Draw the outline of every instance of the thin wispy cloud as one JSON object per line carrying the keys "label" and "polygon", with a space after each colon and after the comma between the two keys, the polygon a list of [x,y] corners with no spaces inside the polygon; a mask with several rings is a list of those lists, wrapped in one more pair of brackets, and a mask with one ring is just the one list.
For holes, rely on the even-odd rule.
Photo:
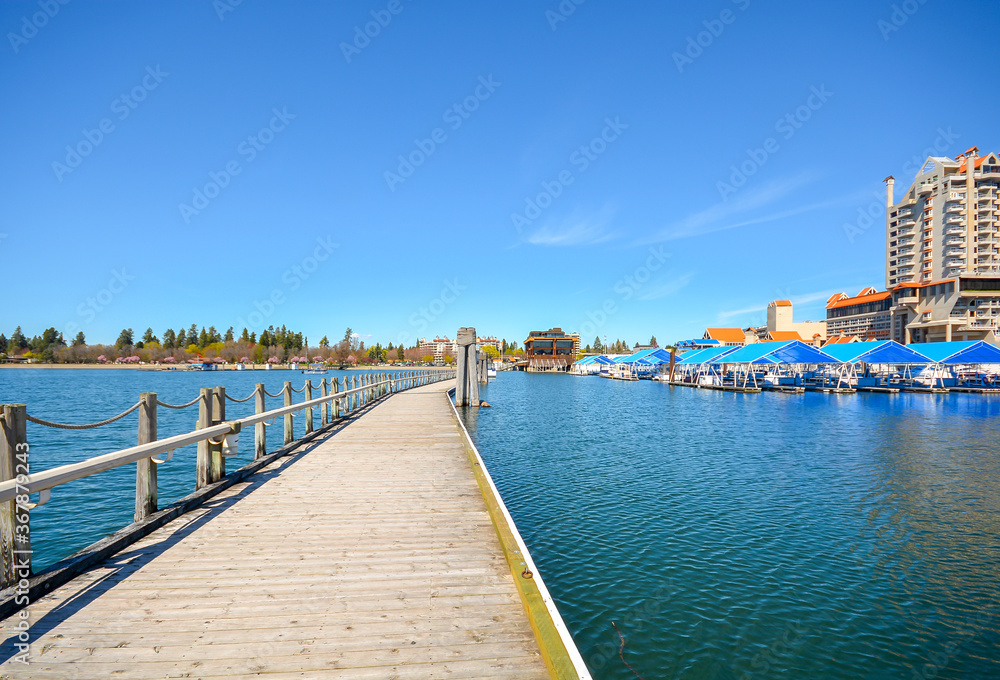
{"label": "thin wispy cloud", "polygon": [[774,181],[755,190],[747,190],[730,201],[719,203],[695,213],[639,242],[645,244],[692,237],[770,222],[814,211],[833,207],[857,199],[856,193],[825,201],[790,208],[752,217],[741,217],[769,206],[814,180],[814,175],[803,173],[791,178]]}
{"label": "thin wispy cloud", "polygon": [[562,221],[557,223],[550,222],[543,225],[526,238],[525,242],[533,245],[557,247],[592,245],[608,242],[617,236],[609,228],[616,210],[609,205],[607,205],[596,214],[582,215],[579,211]]}
{"label": "thin wispy cloud", "polygon": [[675,294],[686,286],[696,276],[693,271],[655,286],[637,297],[638,300],[647,301],[660,299]]}

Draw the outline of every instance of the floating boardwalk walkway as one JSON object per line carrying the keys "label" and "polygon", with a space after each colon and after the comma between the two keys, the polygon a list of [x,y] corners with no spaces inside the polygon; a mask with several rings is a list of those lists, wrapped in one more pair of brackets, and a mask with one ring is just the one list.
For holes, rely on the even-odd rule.
{"label": "floating boardwalk walkway", "polygon": [[309,442],[34,602],[25,610],[30,624],[30,666],[16,662],[19,613],[4,620],[0,677],[39,680],[54,678],[289,678],[589,678],[554,608],[546,607],[544,585],[519,571],[527,558],[511,542],[517,531],[505,523],[473,446],[456,420],[446,392],[454,380],[412,388],[378,401],[354,417],[327,427]]}

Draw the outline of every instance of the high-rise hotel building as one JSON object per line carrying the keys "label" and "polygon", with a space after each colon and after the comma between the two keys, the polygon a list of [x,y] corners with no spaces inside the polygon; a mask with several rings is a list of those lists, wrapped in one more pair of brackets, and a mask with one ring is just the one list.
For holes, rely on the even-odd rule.
{"label": "high-rise hotel building", "polygon": [[956,158],[928,157],[900,202],[894,202],[894,177],[887,177],[886,258],[886,287],[892,294],[893,339],[903,343],[968,339],[995,339],[1000,336],[1000,164],[996,152],[981,157],[974,146]]}

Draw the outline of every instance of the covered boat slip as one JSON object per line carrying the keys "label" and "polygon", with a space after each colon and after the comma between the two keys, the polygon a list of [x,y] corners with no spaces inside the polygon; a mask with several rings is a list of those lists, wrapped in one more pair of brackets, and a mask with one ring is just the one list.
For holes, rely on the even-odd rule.
{"label": "covered boat slip", "polygon": [[856,391],[889,392],[909,391],[920,392],[1000,392],[1000,347],[981,341],[962,341],[904,346],[893,341],[876,341],[830,345],[821,349],[799,341],[757,343],[738,347],[712,347],[685,352],[676,359],[672,384],[735,391],[756,391],[765,390],[786,392],[819,391],[831,393],[848,393]]}

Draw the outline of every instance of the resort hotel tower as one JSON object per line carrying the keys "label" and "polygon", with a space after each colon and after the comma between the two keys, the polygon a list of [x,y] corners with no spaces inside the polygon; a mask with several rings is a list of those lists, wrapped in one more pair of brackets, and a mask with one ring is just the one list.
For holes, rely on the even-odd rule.
{"label": "resort hotel tower", "polygon": [[892,338],[902,343],[986,339],[995,342],[1000,335],[1000,160],[996,152],[980,156],[978,148],[972,147],[956,158],[928,157],[900,201],[894,200],[894,177],[886,177],[886,286],[891,295]]}

